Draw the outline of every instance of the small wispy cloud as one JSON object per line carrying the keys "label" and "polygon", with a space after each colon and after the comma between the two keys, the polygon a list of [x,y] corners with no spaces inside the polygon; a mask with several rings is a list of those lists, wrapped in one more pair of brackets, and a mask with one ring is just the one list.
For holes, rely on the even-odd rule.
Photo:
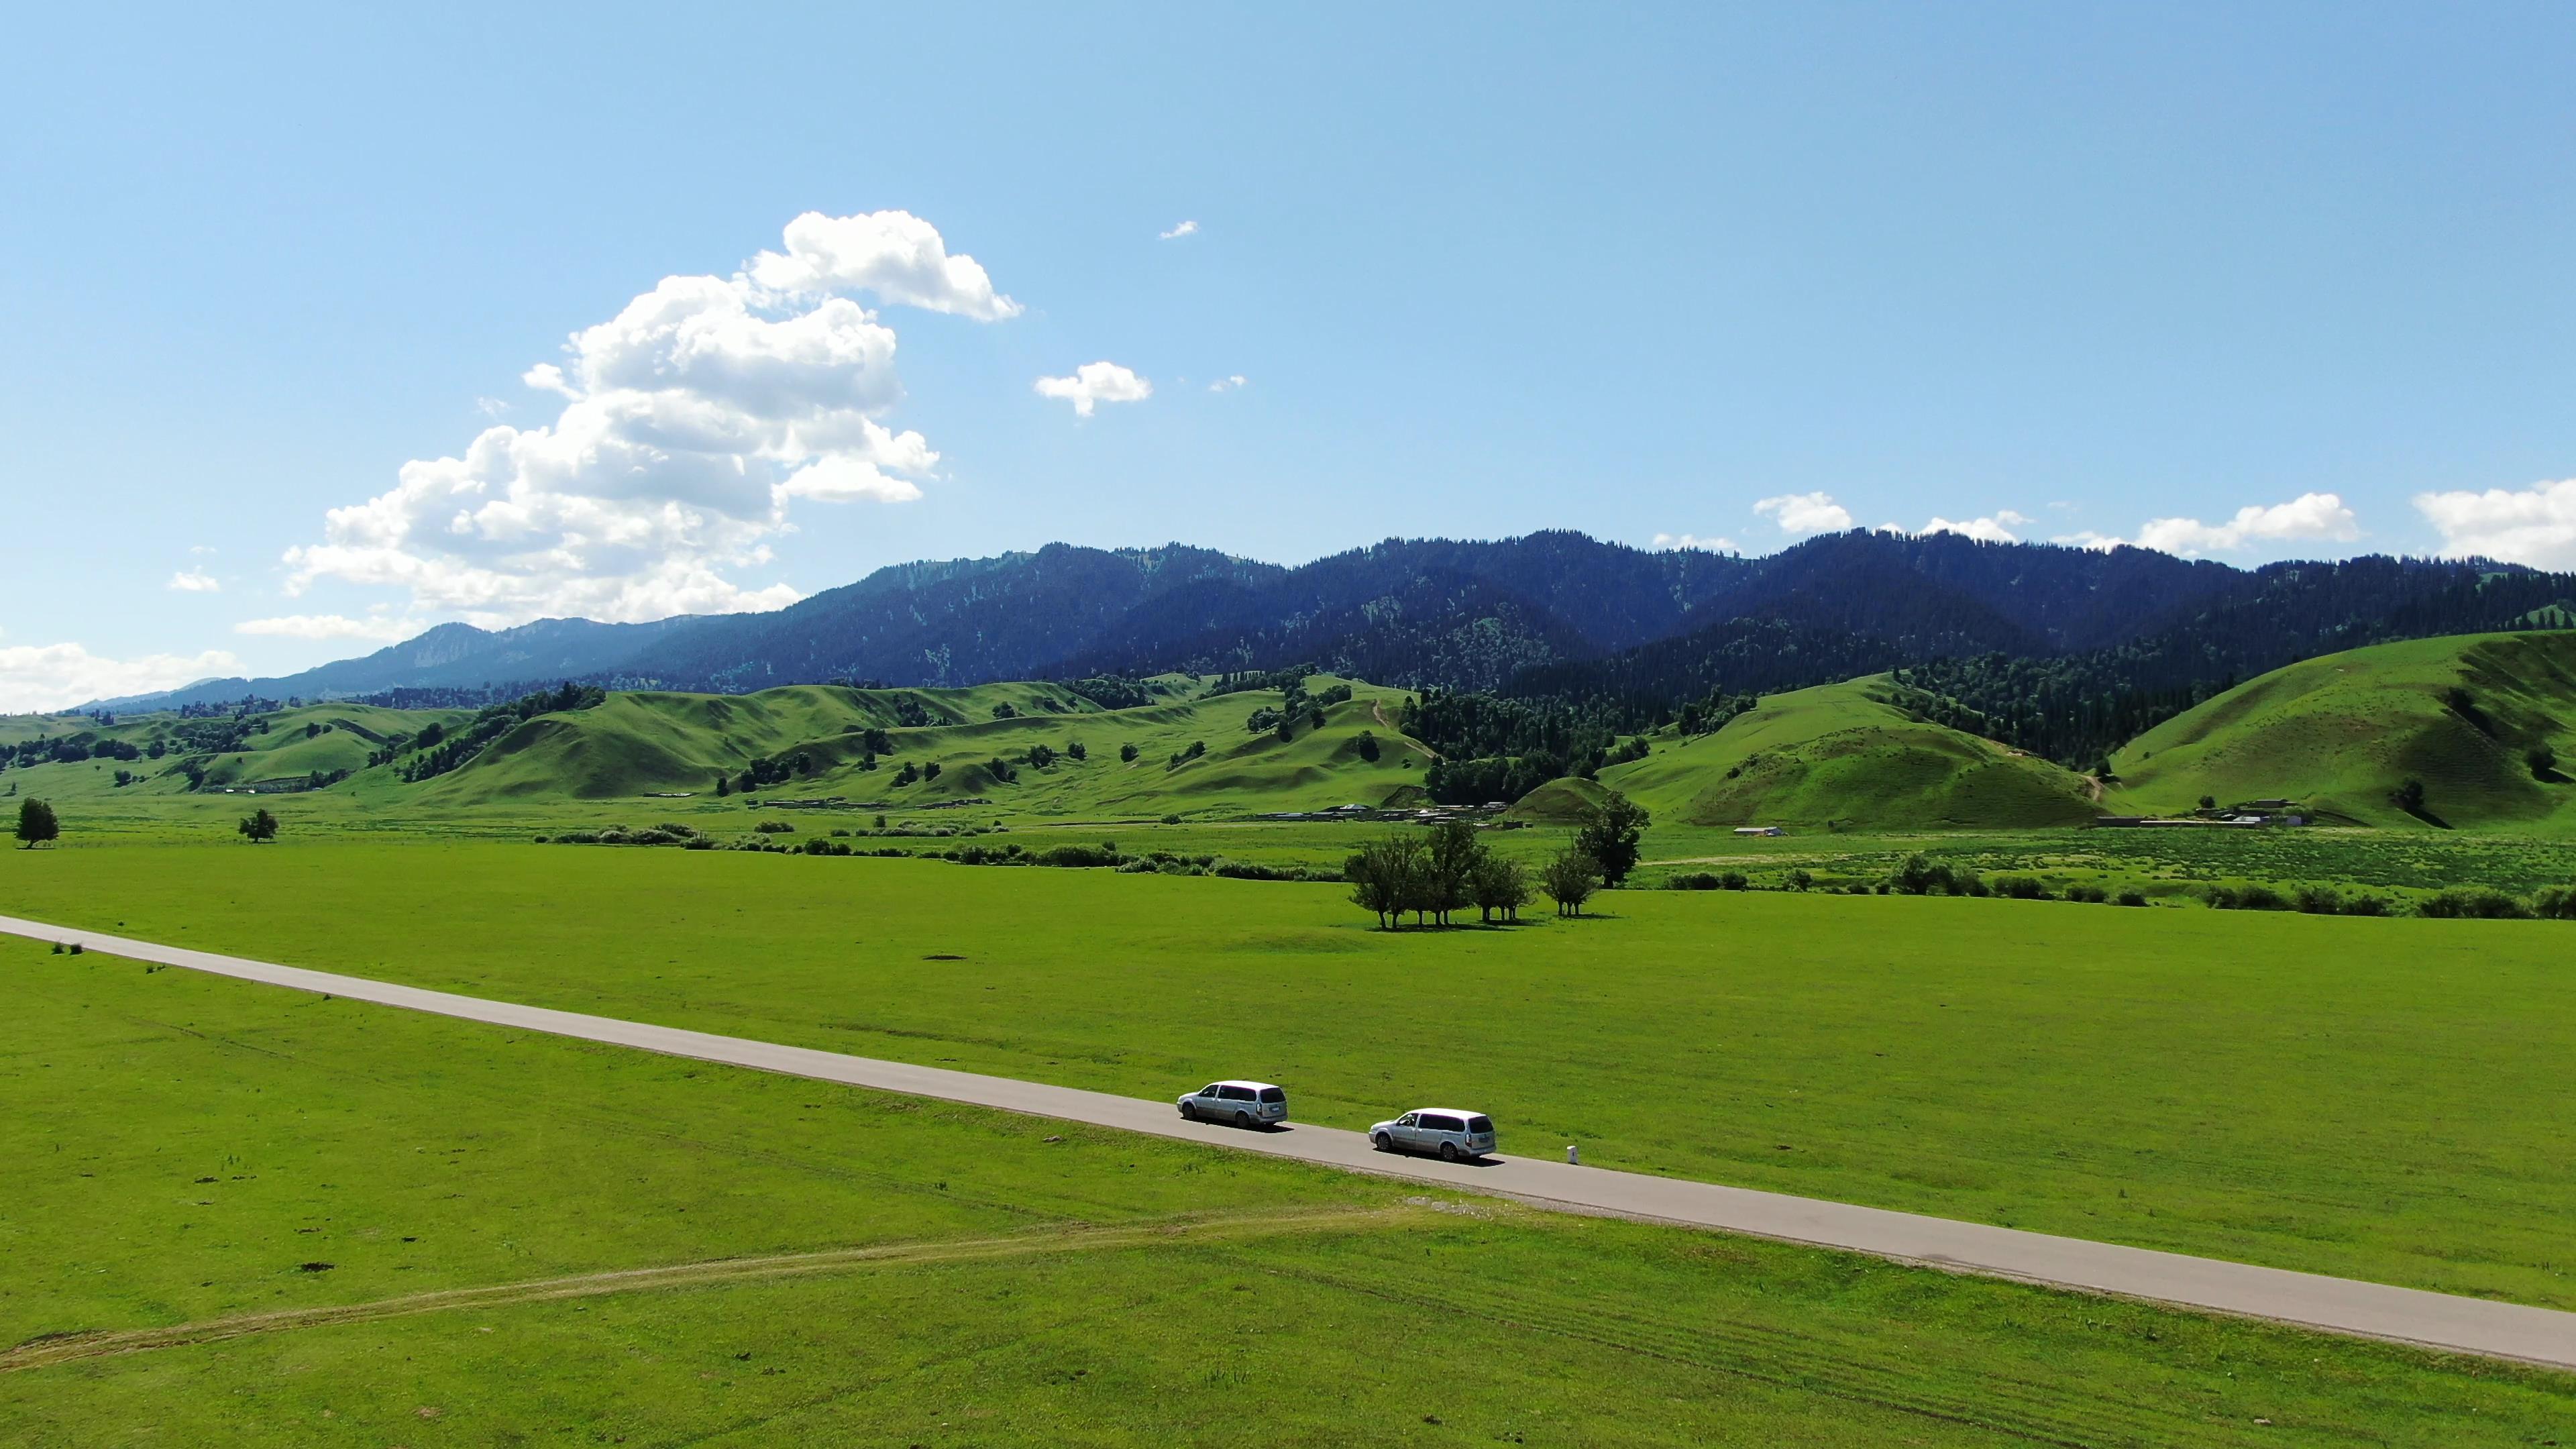
{"label": "small wispy cloud", "polygon": [[1215,380],[1207,385],[1207,391],[1214,393],[1222,393],[1247,386],[1247,378],[1239,373]]}
{"label": "small wispy cloud", "polygon": [[220,582],[212,576],[200,570],[191,569],[174,573],[166,585],[169,590],[187,592],[220,592]]}
{"label": "small wispy cloud", "polygon": [[412,618],[375,616],[359,620],[336,614],[320,615],[294,615],[242,621],[234,625],[234,632],[245,635],[294,638],[312,641],[354,639],[390,643],[413,637],[429,626]]}
{"label": "small wispy cloud", "polygon": [[1087,418],[1093,415],[1098,402],[1137,402],[1152,396],[1151,382],[1125,366],[1104,359],[1081,365],[1069,376],[1040,376],[1033,388],[1042,397],[1070,401],[1077,416]]}
{"label": "small wispy cloud", "polygon": [[1199,224],[1194,220],[1186,219],[1169,229],[1158,233],[1159,239],[1168,241],[1194,235],[1199,231]]}
{"label": "small wispy cloud", "polygon": [[1700,536],[1688,533],[1675,534],[1659,533],[1653,536],[1651,547],[1660,551],[1683,550],[1696,550],[1723,553],[1736,553],[1741,551],[1733,540],[1717,536]]}

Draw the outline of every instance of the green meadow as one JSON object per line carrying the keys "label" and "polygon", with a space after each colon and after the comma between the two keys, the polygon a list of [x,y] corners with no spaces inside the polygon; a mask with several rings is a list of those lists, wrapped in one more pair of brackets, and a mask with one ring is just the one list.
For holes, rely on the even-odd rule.
{"label": "green meadow", "polygon": [[1597,918],[1442,932],[1379,932],[1335,887],[901,861],[473,842],[387,843],[327,835],[272,846],[126,843],[0,854],[0,910],[488,996],[1151,1097],[1224,1073],[1289,1082],[1305,1119],[1348,1127],[1435,1098],[1491,1111],[1510,1151],[1552,1153],[1578,1142],[1590,1162],[2549,1306],[2576,1307],[2564,1223],[2576,1202],[2559,1109],[2576,1005],[2564,923],[2383,920],[1973,899],[1637,890],[1600,897]]}
{"label": "green meadow", "polygon": [[975,1444],[2100,1445],[2534,1445],[2566,1437],[2576,1404],[2568,1377],[1682,1230],[1551,1215],[1191,1146],[675,1060],[10,942],[0,944],[13,1025],[0,1049],[0,1148],[15,1166],[0,1214],[0,1438],[12,1444]]}

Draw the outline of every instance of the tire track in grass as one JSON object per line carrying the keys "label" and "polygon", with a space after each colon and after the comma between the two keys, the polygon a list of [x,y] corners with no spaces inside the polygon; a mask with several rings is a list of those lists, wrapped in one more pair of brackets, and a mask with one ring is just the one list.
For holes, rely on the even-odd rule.
{"label": "tire track in grass", "polygon": [[1409,1202],[1394,1206],[1314,1208],[1270,1213],[1164,1218],[1108,1225],[1072,1224],[1001,1236],[913,1241],[801,1253],[729,1258],[434,1291],[363,1303],[281,1310],[154,1328],[43,1335],[0,1353],[0,1373],[26,1371],[58,1364],[305,1329],[375,1322],[425,1314],[827,1273],[1061,1253],[1238,1241],[1267,1236],[1365,1231],[1428,1221],[1429,1208]]}

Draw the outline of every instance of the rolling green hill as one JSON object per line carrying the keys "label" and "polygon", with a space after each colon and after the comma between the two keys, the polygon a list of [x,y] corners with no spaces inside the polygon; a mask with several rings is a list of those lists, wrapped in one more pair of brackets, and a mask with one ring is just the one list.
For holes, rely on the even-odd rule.
{"label": "rolling green hill", "polygon": [[1845,823],[1866,828],[2009,827],[2081,824],[2098,813],[2086,780],[2061,767],[1930,721],[1919,713],[1928,700],[1881,675],[1770,696],[1714,733],[1683,740],[1659,737],[1647,759],[1602,770],[1600,782],[1645,804],[1662,823],[1708,825]]}
{"label": "rolling green hill", "polygon": [[[2146,809],[2180,812],[2205,795],[2224,803],[2279,796],[2364,824],[2395,827],[2499,828],[2553,834],[2576,833],[2576,786],[2558,769],[2537,773],[2525,756],[2539,746],[2576,758],[2576,631],[2452,636],[2380,645],[2313,659],[2261,676],[2149,731],[2114,755],[2129,800]],[[2410,778],[2424,785],[2423,811],[2412,816],[2390,798]]]}
{"label": "rolling green hill", "polygon": [[[1397,734],[1378,705],[1401,694],[1356,684],[1352,698],[1328,706],[1320,729],[1300,720],[1290,740],[1246,728],[1249,715],[1284,702],[1279,689],[1191,698],[1196,686],[1168,678],[1156,684],[1161,701],[1110,711],[1057,685],[1017,683],[948,690],[877,691],[800,685],[740,697],[646,692],[615,694],[594,708],[536,717],[508,731],[471,763],[422,787],[422,802],[460,807],[529,798],[611,799],[684,792],[705,796],[761,759],[786,764],[786,778],[756,787],[762,796],[804,799],[835,797],[899,812],[983,799],[1014,814],[1109,818],[1312,809],[1348,803],[1373,804],[1420,777],[1429,755]],[[1317,692],[1341,682],[1315,676],[1307,686]],[[870,732],[886,747],[870,766]]]}
{"label": "rolling green hill", "polygon": [[[184,718],[172,713],[132,715],[103,728],[80,716],[16,716],[0,722],[0,749],[42,739],[76,739],[92,752],[90,758],[18,767],[0,773],[0,789],[68,801],[107,795],[170,795],[191,793],[190,766],[202,773],[197,792],[282,791],[345,772],[364,779],[372,756],[396,741],[414,736],[434,724],[450,730],[473,714],[463,710],[395,710],[341,702],[300,706],[246,719]],[[132,760],[107,751],[126,747],[138,753]],[[133,778],[127,786],[114,783],[119,769]]]}

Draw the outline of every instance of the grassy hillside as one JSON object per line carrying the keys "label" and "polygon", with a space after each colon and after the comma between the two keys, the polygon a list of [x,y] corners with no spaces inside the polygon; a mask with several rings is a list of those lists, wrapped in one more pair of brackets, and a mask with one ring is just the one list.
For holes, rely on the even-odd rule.
{"label": "grassy hillside", "polygon": [[2097,813],[2084,779],[2058,766],[1921,718],[1919,697],[1878,675],[1768,697],[1712,734],[1678,741],[1657,740],[1649,758],[1601,771],[1600,783],[1629,795],[1670,823],[1708,825],[1845,823],[1870,828],[2043,826],[2082,823]]}
{"label": "grassy hillside", "polygon": [[[2394,827],[2502,828],[2551,834],[2576,833],[2576,787],[2561,768],[2536,772],[2526,753],[2543,745],[2576,758],[2576,631],[2443,637],[2381,645],[2313,659],[2257,678],[2149,731],[2113,757],[2130,800],[2146,808],[2182,812],[2205,794],[2223,803],[2266,797],[2288,797],[2360,823]],[[2410,815],[2391,796],[2409,778],[2423,783],[2424,806]]]}
{"label": "grassy hillside", "polygon": [[[793,761],[788,779],[759,788],[761,795],[795,798],[841,797],[898,812],[981,798],[1010,813],[1104,818],[1309,809],[1354,802],[1372,804],[1420,777],[1428,756],[1387,724],[1397,693],[1355,684],[1352,698],[1327,707],[1320,729],[1301,720],[1288,741],[1245,727],[1249,715],[1284,703],[1277,689],[1193,698],[1194,685],[1166,680],[1163,701],[1110,711],[1052,684],[1013,683],[952,690],[873,691],[802,685],[741,696],[624,692],[591,709],[541,716],[511,729],[471,764],[422,787],[422,801],[460,807],[538,797],[613,799],[667,792],[713,793],[718,776],[737,776],[756,759]],[[889,747],[869,763],[871,730]],[[1307,685],[1318,693],[1339,681],[1315,677]],[[906,765],[923,775],[903,782]]]}
{"label": "grassy hillside", "polygon": [[[204,792],[300,783],[315,775],[368,772],[370,757],[392,741],[415,736],[433,724],[450,730],[473,715],[465,710],[395,710],[345,703],[321,703],[290,708],[244,720],[185,718],[169,713],[126,716],[104,729],[81,716],[16,716],[0,722],[0,748],[38,739],[77,739],[94,751],[102,745],[133,748],[139,756],[130,760],[99,752],[86,759],[0,770],[0,790],[75,803],[112,795],[177,795],[190,793],[189,766],[202,770]],[[119,769],[135,778],[123,787],[114,782]]]}

